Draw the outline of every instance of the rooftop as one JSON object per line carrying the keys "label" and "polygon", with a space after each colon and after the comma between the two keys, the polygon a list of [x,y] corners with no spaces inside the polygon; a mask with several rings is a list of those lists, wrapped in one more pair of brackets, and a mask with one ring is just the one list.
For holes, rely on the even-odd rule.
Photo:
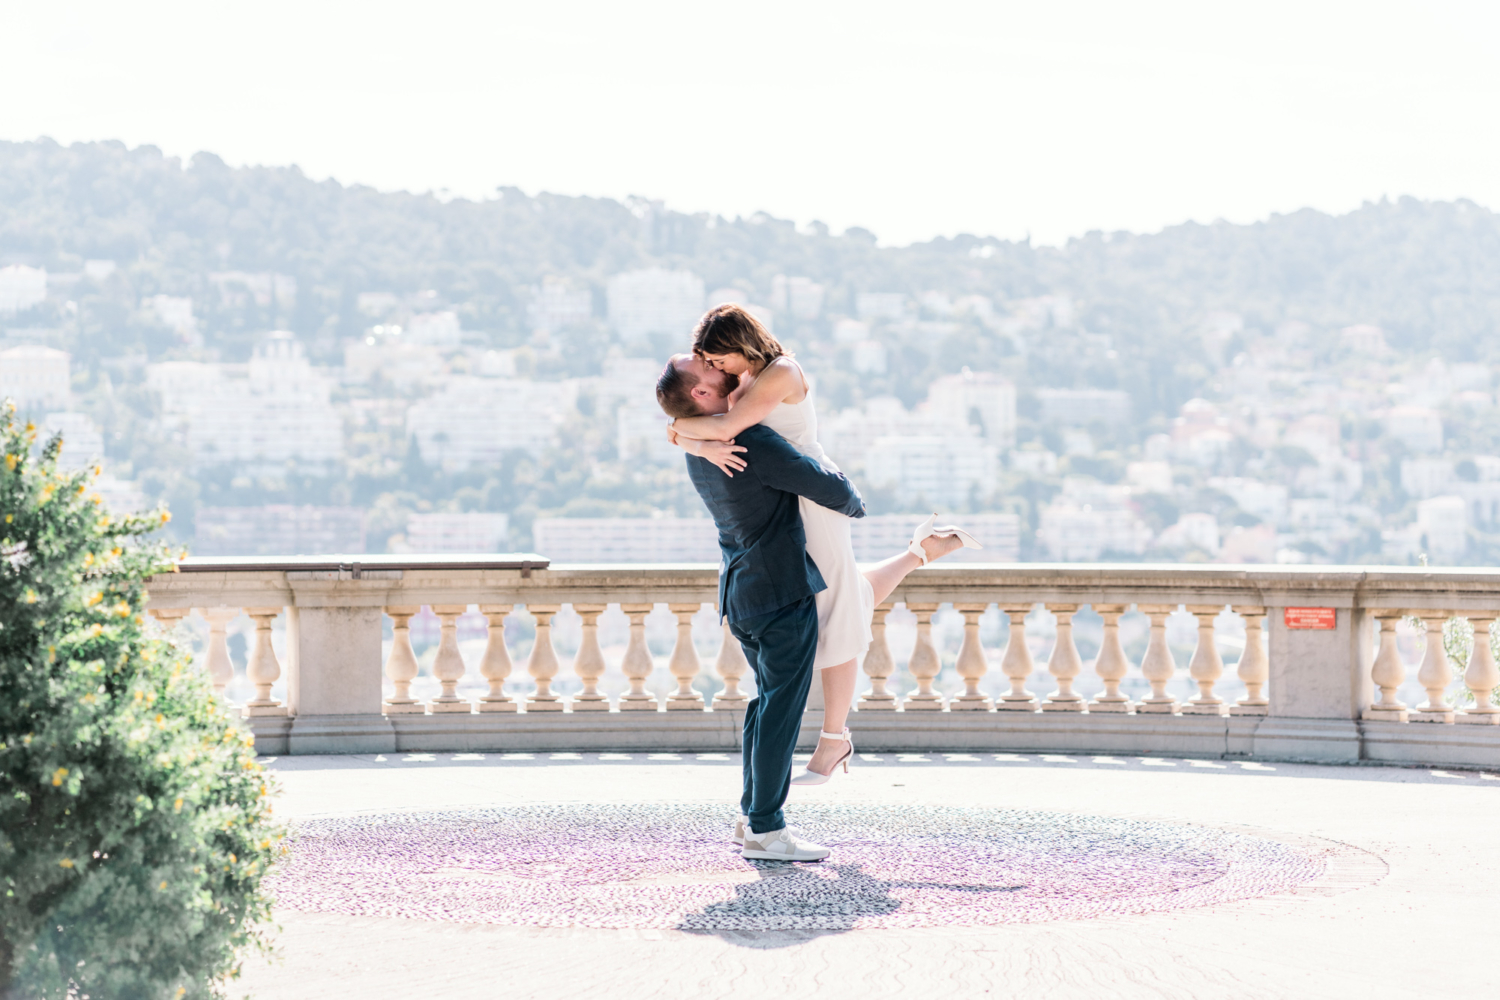
{"label": "rooftop", "polygon": [[1058,997],[1468,997],[1493,995],[1500,982],[1495,962],[1459,960],[1479,928],[1488,934],[1496,907],[1488,874],[1500,864],[1500,772],[1126,756],[990,753],[860,754],[850,773],[819,789],[794,789],[788,818],[835,849],[822,866],[744,862],[726,840],[740,773],[735,753],[377,753],[271,759],[286,792],[276,807],[301,833],[290,860],[275,875],[283,960],[248,965],[244,984],[258,997],[624,997],[1016,995]]}

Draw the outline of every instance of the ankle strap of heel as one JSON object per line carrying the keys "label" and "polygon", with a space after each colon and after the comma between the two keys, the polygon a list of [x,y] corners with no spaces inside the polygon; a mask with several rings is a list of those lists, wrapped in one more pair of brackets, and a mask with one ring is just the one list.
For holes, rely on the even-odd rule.
{"label": "ankle strap of heel", "polygon": [[849,731],[846,727],[841,733],[830,733],[820,731],[819,736],[824,739],[832,740],[847,741]]}

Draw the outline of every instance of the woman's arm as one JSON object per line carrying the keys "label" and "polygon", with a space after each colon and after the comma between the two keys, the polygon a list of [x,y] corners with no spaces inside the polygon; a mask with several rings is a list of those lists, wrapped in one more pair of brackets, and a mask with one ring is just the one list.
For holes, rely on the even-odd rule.
{"label": "woman's arm", "polygon": [[728,477],[733,478],[734,471],[742,471],[746,466],[745,460],[735,453],[747,451],[745,447],[737,445],[732,441],[725,442],[691,439],[677,436],[671,428],[667,428],[670,442],[691,454],[704,459],[718,466]]}
{"label": "woman's arm", "polygon": [[680,418],[674,422],[673,428],[679,436],[692,439],[726,441],[732,439],[746,428],[759,423],[783,402],[801,402],[806,392],[798,367],[788,360],[779,359],[757,376],[754,382],[728,413],[710,416]]}

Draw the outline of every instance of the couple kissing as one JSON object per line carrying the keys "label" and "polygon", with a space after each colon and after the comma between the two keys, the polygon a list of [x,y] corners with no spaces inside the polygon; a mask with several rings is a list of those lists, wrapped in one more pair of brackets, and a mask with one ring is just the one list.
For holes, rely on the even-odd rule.
{"label": "couple kissing", "polygon": [[[819,445],[812,386],[797,362],[752,314],[731,303],[709,310],[695,327],[691,353],[674,355],[657,381],[657,401],[669,417],[668,437],[685,451],[689,475],[716,524],[722,556],[718,598],[719,613],[743,648],[754,675],[757,696],[747,706],[743,730],[743,789],[733,837],[747,859],[820,862],[830,854],[827,848],[803,839],[787,828],[783,810],[791,784],[825,784],[840,765],[846,772],[855,748],[846,721],[853,702],[858,660],[872,640],[872,614],[912,570],[961,547],[981,548],[969,534],[955,527],[934,527],[935,515],[917,527],[906,551],[861,570],[855,560],[849,523],[866,514],[864,499]],[[814,673],[818,673],[826,705],[818,745],[806,767],[793,778],[792,757]]]}

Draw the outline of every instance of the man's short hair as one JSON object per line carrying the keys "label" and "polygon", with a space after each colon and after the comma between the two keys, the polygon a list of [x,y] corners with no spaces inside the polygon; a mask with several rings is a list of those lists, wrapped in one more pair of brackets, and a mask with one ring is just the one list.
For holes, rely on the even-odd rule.
{"label": "man's short hair", "polygon": [[678,354],[669,359],[657,381],[656,394],[661,409],[669,416],[676,418],[687,418],[701,415],[701,409],[690,393],[700,380],[698,375],[679,366],[677,361],[691,357],[685,354]]}

